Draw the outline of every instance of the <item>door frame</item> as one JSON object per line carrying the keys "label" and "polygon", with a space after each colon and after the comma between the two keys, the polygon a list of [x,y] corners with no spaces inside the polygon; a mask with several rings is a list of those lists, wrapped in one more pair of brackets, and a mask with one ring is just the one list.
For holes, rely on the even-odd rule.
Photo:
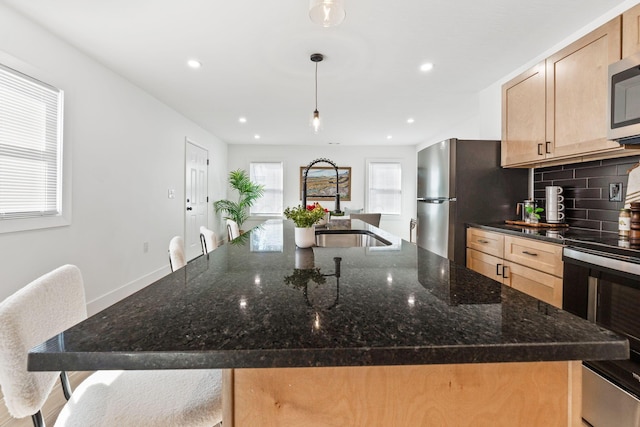
{"label": "door frame", "polygon": [[206,187],[205,192],[206,196],[205,211],[205,223],[198,225],[203,225],[209,228],[209,165],[210,163],[209,150],[205,147],[197,143],[188,137],[185,137],[184,154],[184,162],[183,160],[184,168],[183,172],[184,174],[184,191],[183,204],[184,208],[183,215],[183,230],[185,249],[185,255],[188,261],[195,258],[200,255],[193,256],[190,259],[188,250],[190,242],[188,239],[188,217],[186,207],[187,209],[187,175],[189,171],[188,166],[188,157],[187,153],[189,144],[206,152],[207,163],[206,168],[206,174],[205,183]]}

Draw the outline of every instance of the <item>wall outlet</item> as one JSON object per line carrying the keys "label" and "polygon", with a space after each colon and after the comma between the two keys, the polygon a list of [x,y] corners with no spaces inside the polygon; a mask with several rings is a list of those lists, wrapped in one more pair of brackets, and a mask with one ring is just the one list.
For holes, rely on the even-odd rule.
{"label": "wall outlet", "polygon": [[622,201],[622,197],[623,183],[610,183],[609,186],[609,201],[613,202],[617,202]]}
{"label": "wall outlet", "polygon": [[175,190],[173,189],[168,189],[168,198],[170,199],[174,199],[175,197]]}

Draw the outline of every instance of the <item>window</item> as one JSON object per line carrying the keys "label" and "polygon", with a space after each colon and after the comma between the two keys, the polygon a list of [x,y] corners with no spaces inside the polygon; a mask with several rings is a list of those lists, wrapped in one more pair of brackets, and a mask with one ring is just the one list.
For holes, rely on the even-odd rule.
{"label": "window", "polygon": [[385,161],[368,161],[367,212],[398,215],[401,214],[401,165],[399,162]]}
{"label": "window", "polygon": [[[63,95],[62,91],[10,68],[0,65],[0,224],[13,220],[22,220],[31,218],[58,217],[62,216],[62,107]],[[21,227],[23,229],[44,227],[40,225]],[[16,231],[7,227],[3,227],[1,231]]]}
{"label": "window", "polygon": [[252,162],[250,165],[250,177],[253,182],[264,185],[264,196],[256,201],[254,205],[250,208],[250,215],[282,215],[283,209],[283,166],[281,162]]}

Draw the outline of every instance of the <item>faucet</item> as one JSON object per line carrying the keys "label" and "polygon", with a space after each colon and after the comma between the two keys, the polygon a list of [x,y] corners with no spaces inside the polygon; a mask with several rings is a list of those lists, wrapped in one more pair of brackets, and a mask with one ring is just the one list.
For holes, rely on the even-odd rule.
{"label": "faucet", "polygon": [[328,163],[334,167],[336,175],[336,183],[335,206],[334,213],[341,213],[340,206],[339,181],[339,174],[337,165],[332,161],[328,159],[324,158],[318,158],[309,163],[305,169],[303,175],[302,205],[306,208],[307,194],[307,183],[308,171],[314,164],[322,162]]}

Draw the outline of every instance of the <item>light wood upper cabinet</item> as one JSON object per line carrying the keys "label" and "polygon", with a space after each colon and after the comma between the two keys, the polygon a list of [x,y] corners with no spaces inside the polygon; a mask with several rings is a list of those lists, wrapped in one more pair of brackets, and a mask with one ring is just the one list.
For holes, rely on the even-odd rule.
{"label": "light wood upper cabinet", "polygon": [[547,158],[564,157],[605,150],[619,148],[620,144],[606,139],[606,124],[608,88],[608,65],[621,59],[621,18],[617,17],[558,52],[546,60],[547,108],[546,131],[547,139],[550,143],[547,152]]}
{"label": "light wood upper cabinet", "polygon": [[567,161],[582,160],[580,156],[616,156],[624,150],[618,143],[607,140],[606,135],[608,65],[621,59],[621,38],[622,18],[619,16],[551,56],[541,63],[503,85],[502,90],[502,166],[534,167],[563,159]]}
{"label": "light wood upper cabinet", "polygon": [[637,5],[622,14],[622,59],[633,54],[640,52],[640,5]]}
{"label": "light wood upper cabinet", "polygon": [[507,165],[539,161],[545,158],[544,149],[546,130],[545,63],[543,62],[513,79],[502,87],[502,130],[501,161],[502,165]]}

